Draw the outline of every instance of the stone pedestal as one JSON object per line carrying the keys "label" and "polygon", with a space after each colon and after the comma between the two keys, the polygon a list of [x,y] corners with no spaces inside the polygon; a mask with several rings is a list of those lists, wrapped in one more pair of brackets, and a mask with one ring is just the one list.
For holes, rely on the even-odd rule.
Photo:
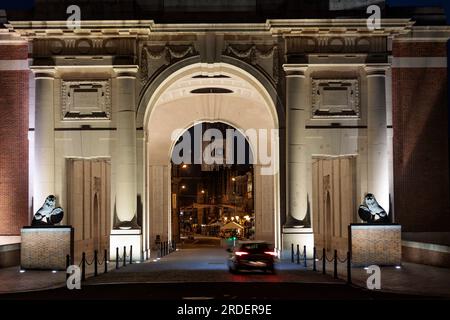
{"label": "stone pedestal", "polygon": [[112,230],[110,237],[110,260],[115,261],[116,259],[116,248],[119,248],[119,259],[123,258],[124,247],[126,247],[126,254],[129,260],[130,247],[132,246],[133,261],[140,261],[142,258],[142,234],[140,229],[131,229],[129,230]]}
{"label": "stone pedestal", "polygon": [[21,229],[21,269],[28,269],[55,270],[66,270],[66,256],[69,255],[73,258],[74,250],[74,229],[70,226],[41,226],[37,227],[25,227]]}
{"label": "stone pedestal", "polygon": [[384,225],[366,224],[351,224],[349,227],[349,247],[351,251],[352,259],[352,266],[366,266],[373,265],[386,266],[401,265],[401,225],[393,224]]}
{"label": "stone pedestal", "polygon": [[282,237],[283,246],[282,257],[284,259],[290,259],[291,255],[291,245],[294,244],[294,251],[296,254],[296,247],[298,243],[300,250],[301,255],[303,251],[305,245],[306,247],[307,258],[313,258],[314,237],[313,233],[312,228],[290,228],[284,227]]}

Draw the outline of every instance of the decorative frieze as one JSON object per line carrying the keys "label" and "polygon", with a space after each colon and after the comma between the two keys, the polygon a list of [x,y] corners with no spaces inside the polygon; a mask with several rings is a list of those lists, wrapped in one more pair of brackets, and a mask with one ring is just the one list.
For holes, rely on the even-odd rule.
{"label": "decorative frieze", "polygon": [[312,118],[358,118],[360,114],[359,87],[359,83],[358,79],[312,79]]}
{"label": "decorative frieze", "polygon": [[63,38],[38,38],[33,40],[33,57],[45,57],[59,55],[109,55],[134,56],[136,40],[132,38],[70,38],[61,37]]}
{"label": "decorative frieze", "polygon": [[62,80],[61,87],[61,120],[86,120],[93,119],[97,120],[102,119],[108,120],[111,119],[111,97],[110,80],[82,81],[70,81]]}
{"label": "decorative frieze", "polygon": [[289,54],[328,53],[326,54],[341,53],[383,53],[387,52],[387,38],[380,36],[363,36],[359,37],[351,36],[338,35],[336,36],[320,36],[310,37],[304,36],[300,37],[296,36],[285,37],[286,53]]}
{"label": "decorative frieze", "polygon": [[140,65],[140,79],[142,84],[146,83],[151,76],[163,67],[182,59],[193,56],[198,54],[193,44],[186,45],[143,45],[141,49],[139,67]]}
{"label": "decorative frieze", "polygon": [[228,55],[245,61],[260,68],[276,83],[278,82],[279,73],[278,70],[278,58],[279,60],[278,48],[276,45],[266,46],[258,46],[254,44],[247,45],[237,44],[228,44],[224,52],[225,55]]}

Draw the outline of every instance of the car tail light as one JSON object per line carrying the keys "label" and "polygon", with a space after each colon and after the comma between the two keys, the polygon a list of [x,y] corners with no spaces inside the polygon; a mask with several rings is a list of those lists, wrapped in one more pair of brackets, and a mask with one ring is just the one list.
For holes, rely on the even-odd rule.
{"label": "car tail light", "polygon": [[277,256],[277,253],[273,251],[266,251],[268,252],[263,252],[268,255]]}
{"label": "car tail light", "polygon": [[248,252],[238,251],[234,253],[238,256],[240,256],[248,254]]}

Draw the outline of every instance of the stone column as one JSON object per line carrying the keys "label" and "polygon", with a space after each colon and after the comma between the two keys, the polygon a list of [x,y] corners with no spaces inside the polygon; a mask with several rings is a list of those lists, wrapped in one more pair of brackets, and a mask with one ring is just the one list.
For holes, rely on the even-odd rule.
{"label": "stone column", "polygon": [[35,156],[34,167],[32,167],[34,177],[33,188],[33,209],[35,213],[43,204],[47,196],[55,194],[55,148],[54,125],[54,80],[55,70],[51,67],[35,67],[31,70],[35,73],[35,130],[34,135],[35,143],[34,152]]}
{"label": "stone column", "polygon": [[135,217],[137,196],[136,185],[136,116],[135,87],[137,67],[130,66],[118,67],[113,70],[116,72],[117,122],[116,161],[117,165],[116,178],[116,212],[120,223],[117,227],[121,229],[134,229],[138,228]]}
{"label": "stone column", "polygon": [[309,93],[305,73],[308,66],[300,65],[283,65],[286,75],[286,95],[287,151],[287,168],[286,172],[287,178],[287,217],[286,226],[291,227],[299,225],[301,220],[305,218],[307,211],[307,148],[305,134],[305,125],[309,115],[308,97]]}
{"label": "stone column", "polygon": [[386,66],[382,65],[380,66],[369,66],[365,67],[367,82],[367,126],[368,162],[368,181],[367,192],[373,194],[381,206],[388,212],[389,208],[389,184],[388,161],[387,133],[386,110]]}

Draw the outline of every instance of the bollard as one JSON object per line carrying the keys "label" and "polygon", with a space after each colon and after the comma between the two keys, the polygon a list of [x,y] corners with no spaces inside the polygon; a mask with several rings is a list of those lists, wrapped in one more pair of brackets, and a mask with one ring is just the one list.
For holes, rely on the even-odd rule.
{"label": "bollard", "polygon": [[316,247],[313,247],[313,271],[317,271],[316,264],[316,259],[317,255],[316,251]]}
{"label": "bollard", "polygon": [[66,278],[67,280],[70,275],[67,273],[67,270],[70,265],[70,255],[66,255]]}
{"label": "bollard", "polygon": [[126,266],[126,246],[124,246],[123,249],[123,266]]}
{"label": "bollard", "polygon": [[294,244],[291,244],[291,262],[294,263]]}
{"label": "bollard", "polygon": [[176,246],[177,244],[175,239],[173,242],[173,250],[176,251]]}
{"label": "bollard", "polygon": [[347,284],[352,284],[351,275],[351,256],[350,252],[347,252]]}
{"label": "bollard", "polygon": [[158,254],[161,259],[162,257],[162,242],[158,244]]}
{"label": "bollard", "polygon": [[104,249],[104,273],[107,273],[108,271],[107,256],[107,249]]}
{"label": "bollard", "polygon": [[325,276],[326,272],[326,250],[327,249],[323,248],[322,253],[322,272]]}
{"label": "bollard", "polygon": [[300,264],[300,256],[299,245],[298,243],[296,247],[297,251],[296,256],[297,264]]}
{"label": "bollard", "polygon": [[82,261],[81,280],[84,281],[85,281],[85,277],[86,263],[86,259],[85,252],[83,252],[82,255]]}
{"label": "bollard", "polygon": [[307,268],[307,264],[306,249],[306,245],[304,245],[303,258],[304,256],[304,267]]}
{"label": "bollard", "polygon": [[133,248],[131,244],[130,247],[130,262],[128,263],[132,264],[132,248]]}
{"label": "bollard", "polygon": [[96,249],[94,252],[94,276],[96,277],[98,274],[98,253]]}
{"label": "bollard", "polygon": [[334,279],[338,279],[337,266],[337,251],[335,248],[334,253]]}
{"label": "bollard", "polygon": [[120,248],[116,247],[116,269],[119,269],[119,249]]}

